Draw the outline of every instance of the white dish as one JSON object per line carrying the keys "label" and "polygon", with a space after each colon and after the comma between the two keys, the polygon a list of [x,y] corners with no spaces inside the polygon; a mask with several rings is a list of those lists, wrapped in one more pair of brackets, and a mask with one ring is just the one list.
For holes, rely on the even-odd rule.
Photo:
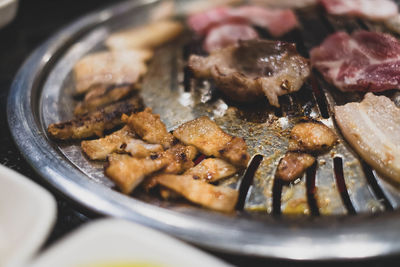
{"label": "white dish", "polygon": [[37,258],[30,267],[117,267],[160,267],[180,267],[195,266],[225,267],[229,265],[203,252],[180,241],[155,230],[130,222],[117,219],[101,219],[84,226],[56,244]]}
{"label": "white dish", "polygon": [[54,223],[56,212],[56,204],[52,195],[22,175],[12,170],[0,165],[0,266],[5,267],[12,267],[23,266],[26,262],[40,247],[43,243]]}
{"label": "white dish", "polygon": [[0,0],[0,28],[4,26],[13,20],[16,14],[18,6],[18,0]]}

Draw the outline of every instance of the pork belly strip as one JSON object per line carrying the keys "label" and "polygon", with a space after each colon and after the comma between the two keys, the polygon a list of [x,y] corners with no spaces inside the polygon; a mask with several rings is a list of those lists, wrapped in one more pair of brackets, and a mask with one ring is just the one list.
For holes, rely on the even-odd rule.
{"label": "pork belly strip", "polygon": [[207,57],[192,55],[189,60],[188,65],[197,78],[210,79],[214,80],[218,88],[227,96],[233,100],[240,102],[249,102],[254,101],[266,96],[270,104],[279,108],[279,103],[278,96],[288,94],[300,90],[304,82],[310,74],[310,68],[308,60],[299,55],[294,44],[279,41],[257,40],[248,40],[246,41],[240,41],[238,45],[234,46],[230,46],[213,52]]}
{"label": "pork belly strip", "polygon": [[205,155],[223,158],[234,165],[242,168],[246,167],[250,157],[247,151],[247,146],[243,138],[235,137],[226,133],[214,122],[207,117],[204,116],[185,123],[178,127],[173,133],[174,136],[186,145],[192,145]]}
{"label": "pork belly strip", "polygon": [[105,169],[105,173],[110,179],[114,181],[124,194],[129,194],[142,182],[144,178],[165,167],[169,163],[162,158],[157,159],[145,158],[137,159],[125,154],[113,154],[108,157],[108,165]]}
{"label": "pork belly strip", "polygon": [[306,153],[288,152],[280,161],[277,168],[276,174],[276,178],[280,179],[286,182],[291,182],[297,179],[302,177],[306,170],[313,165],[315,161],[314,157]]}
{"label": "pork belly strip", "polygon": [[101,85],[92,89],[87,93],[82,101],[78,103],[74,110],[74,115],[79,116],[88,113],[97,109],[126,98],[133,90],[137,88],[131,84],[122,84],[120,85],[113,85],[109,86]]}
{"label": "pork belly strip", "polygon": [[136,134],[140,136],[144,140],[149,143],[156,144],[161,144],[166,150],[174,144],[174,138],[172,134],[168,132],[165,125],[161,120],[159,114],[153,114],[151,108],[146,108],[144,111],[133,114],[129,117],[127,116],[123,116],[122,120],[134,130]]}
{"label": "pork belly strip", "polygon": [[389,18],[395,16],[398,12],[398,7],[393,1],[387,0],[319,0],[329,14],[336,15],[345,15],[361,17],[366,18],[372,20],[381,20]]}
{"label": "pork belly strip", "polygon": [[339,106],[335,107],[335,118],[345,138],[364,160],[380,173],[400,183],[400,111],[390,99],[384,96],[376,96],[369,92],[361,103],[349,103],[343,106]]}
{"label": "pork belly strip", "polygon": [[85,154],[92,160],[105,160],[107,156],[115,152],[121,153],[122,152],[128,152],[131,156],[140,158],[147,157],[155,153],[163,151],[162,146],[157,144],[148,144],[141,140],[135,138],[135,134],[134,133],[129,126],[124,126],[123,128],[103,138],[93,140],[83,141],[81,143],[81,147]]}
{"label": "pork belly strip", "polygon": [[76,85],[76,93],[81,94],[86,92],[93,87],[102,85],[107,86],[118,84],[133,84],[139,81],[142,75],[147,72],[147,67],[145,62],[152,57],[153,53],[152,51],[143,49],[143,50],[106,51],[89,54],[77,62],[73,69],[73,72]]}
{"label": "pork belly strip", "polygon": [[133,97],[124,101],[116,103],[80,117],[65,122],[50,124],[48,127],[48,133],[50,137],[59,140],[82,139],[94,136],[102,137],[104,130],[109,130],[123,124],[121,118],[122,114],[131,114],[139,111],[143,109],[143,104],[141,99],[137,97]]}
{"label": "pork belly strip", "polygon": [[193,167],[194,165],[193,161],[196,156],[198,152],[194,146],[188,146],[181,144],[176,144],[165,151],[153,156],[154,157],[158,156],[168,162],[168,164],[164,170],[165,173],[176,174],[180,174],[189,169]]}
{"label": "pork belly strip", "polygon": [[166,187],[171,189],[180,194],[190,201],[210,209],[225,212],[229,212],[233,211],[238,199],[238,191],[235,190],[228,187],[216,186],[212,185],[200,180],[195,180],[192,175],[174,175],[162,174],[154,177],[158,183]]}
{"label": "pork belly strip", "polygon": [[215,158],[209,158],[202,161],[197,165],[189,169],[183,174],[188,175],[192,175],[195,179],[199,179],[208,182],[215,182],[221,179],[231,176],[237,172],[236,167],[221,159]]}
{"label": "pork belly strip", "polygon": [[118,32],[111,35],[106,41],[107,47],[113,50],[136,49],[149,49],[157,47],[161,45],[174,39],[180,35],[183,30],[183,26],[180,22],[169,20],[163,20],[148,24],[143,26],[137,27],[131,29]]}
{"label": "pork belly strip", "polygon": [[400,41],[390,35],[376,32],[358,31],[354,32],[350,35],[344,32],[338,32],[327,37],[320,46],[312,49],[310,53],[312,65],[323,75],[325,79],[333,84],[342,91],[351,91],[378,92],[387,90],[400,88]]}

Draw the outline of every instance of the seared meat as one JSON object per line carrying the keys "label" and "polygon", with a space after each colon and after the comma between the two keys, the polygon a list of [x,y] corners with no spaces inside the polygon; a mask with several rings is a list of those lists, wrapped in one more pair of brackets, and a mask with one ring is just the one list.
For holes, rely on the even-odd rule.
{"label": "seared meat", "polygon": [[154,144],[161,144],[166,150],[174,144],[174,139],[173,135],[168,132],[164,123],[160,119],[160,115],[152,113],[152,108],[147,108],[142,112],[134,114],[129,117],[127,116],[123,116],[122,120],[132,128],[141,138],[147,142]]}
{"label": "seared meat", "polygon": [[216,158],[209,158],[202,161],[194,167],[188,170],[183,174],[188,175],[192,175],[196,179],[200,179],[207,182],[214,182],[227,177],[231,176],[237,172],[236,167],[228,163],[223,160]]}
{"label": "seared meat", "polygon": [[197,154],[197,149],[193,146],[187,146],[180,144],[178,144],[173,146],[164,152],[160,152],[159,156],[168,162],[168,166],[164,170],[165,173],[176,174],[180,174],[194,166],[193,160]]}
{"label": "seared meat", "polygon": [[343,106],[339,106],[335,107],[335,118],[345,138],[359,154],[363,159],[379,172],[400,183],[400,109],[388,98],[384,96],[376,96],[369,92],[361,103],[349,103]]}
{"label": "seared meat", "polygon": [[314,164],[315,158],[309,154],[303,153],[292,152],[288,152],[280,161],[278,165],[276,173],[276,177],[286,182],[291,182],[297,179],[297,178],[301,178],[305,171]]}
{"label": "seared meat", "polygon": [[165,167],[169,163],[161,158],[157,159],[146,158],[138,159],[125,154],[113,154],[108,157],[109,164],[105,169],[105,174],[116,183],[123,193],[129,194],[142,182],[144,178]]}
{"label": "seared meat", "polygon": [[124,85],[116,85],[108,86],[100,85],[97,87],[90,90],[85,96],[84,100],[78,103],[74,111],[74,115],[82,115],[100,108],[112,103],[116,102],[128,96],[132,91],[135,87],[130,84],[126,84]]}
{"label": "seared meat", "polygon": [[316,5],[318,0],[295,0],[297,1],[289,0],[249,0],[250,5],[251,4],[260,5],[264,5],[275,8],[301,8]]}
{"label": "seared meat", "polygon": [[214,122],[207,117],[204,116],[185,123],[178,127],[173,133],[173,135],[186,145],[192,145],[205,155],[210,156],[220,157],[237,166],[242,167],[246,167],[250,157],[247,151],[247,146],[243,138],[234,137],[226,133]]}
{"label": "seared meat", "polygon": [[74,67],[73,71],[76,84],[76,93],[81,94],[86,92],[90,89],[97,86],[108,86],[122,84],[133,84],[138,82],[141,76],[147,72],[147,68],[145,61],[151,58],[154,53],[148,50],[123,50],[125,51],[100,52],[91,54],[78,61]]}
{"label": "seared meat", "polygon": [[316,152],[323,152],[328,150],[338,141],[336,134],[328,127],[321,123],[315,122],[304,122],[298,124],[294,126],[290,134],[289,149],[291,151]]}
{"label": "seared meat", "polygon": [[265,95],[271,105],[279,107],[278,96],[291,93],[299,90],[310,74],[310,68],[307,60],[299,55],[294,44],[278,41],[256,40],[240,41],[238,46],[232,46],[213,52],[210,56],[206,57],[192,55],[189,60],[189,66],[192,70],[197,78],[213,79],[220,90],[227,96],[236,101],[243,102],[254,101]]}
{"label": "seared meat", "polygon": [[174,39],[181,33],[183,29],[183,25],[179,22],[175,21],[163,20],[165,21],[159,21],[139,27],[119,32],[113,34],[106,40],[106,44],[109,48],[113,50],[132,49],[149,49],[154,48],[161,45]]}
{"label": "seared meat", "polygon": [[94,140],[84,141],[81,142],[81,147],[83,151],[91,160],[105,160],[108,155],[115,152],[122,151],[121,146],[136,135],[134,133],[128,126],[124,126],[123,128],[103,138],[98,139]]}
{"label": "seared meat", "polygon": [[122,124],[121,118],[122,114],[131,114],[139,111],[143,109],[143,104],[140,98],[134,97],[124,101],[119,102],[79,117],[66,122],[51,124],[48,127],[48,133],[51,138],[62,140],[77,139],[84,139],[95,135],[102,136],[104,131],[111,129]]}
{"label": "seared meat", "polygon": [[212,185],[200,180],[195,180],[192,175],[174,175],[162,174],[155,177],[158,183],[166,187],[171,189],[180,194],[190,201],[211,209],[226,212],[230,212],[234,210],[238,197],[238,191],[235,190],[228,187],[216,186]]}

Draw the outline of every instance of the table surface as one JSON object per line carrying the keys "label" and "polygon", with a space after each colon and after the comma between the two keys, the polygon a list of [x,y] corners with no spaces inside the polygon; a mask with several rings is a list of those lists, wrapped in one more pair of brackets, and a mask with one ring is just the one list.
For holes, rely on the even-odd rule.
{"label": "table surface", "polygon": [[[58,195],[48,187],[23,158],[14,144],[8,127],[6,110],[7,96],[14,76],[19,68],[32,51],[59,29],[86,13],[117,2],[122,0],[79,0],[79,5],[73,1],[39,0],[21,0],[16,18],[12,23],[0,30],[0,135],[0,163],[21,173],[45,187],[54,194],[57,200],[58,212],[57,222],[50,236],[43,247],[44,250],[55,241],[87,222],[97,218],[98,216],[80,207]],[[307,266],[320,265],[322,262],[308,262],[282,261],[267,259],[257,259],[210,252],[216,256],[237,266]],[[357,261],[323,262],[323,266],[334,266],[338,264],[368,266],[399,266],[400,257],[391,257]]]}

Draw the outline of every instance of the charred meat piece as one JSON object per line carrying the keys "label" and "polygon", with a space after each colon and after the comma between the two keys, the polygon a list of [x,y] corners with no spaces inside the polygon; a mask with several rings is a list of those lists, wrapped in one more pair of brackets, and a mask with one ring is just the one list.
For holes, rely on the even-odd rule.
{"label": "charred meat piece", "polygon": [[102,136],[104,131],[113,129],[115,127],[119,126],[123,123],[121,119],[122,114],[131,114],[139,111],[143,109],[143,104],[140,98],[134,97],[124,101],[116,103],[98,110],[79,117],[66,122],[51,124],[48,127],[48,133],[50,137],[59,140],[82,139],[94,136]]}
{"label": "charred meat piece", "polygon": [[301,8],[316,5],[318,0],[295,0],[297,1],[289,0],[250,0],[248,1],[250,4],[261,5],[265,5],[269,7],[278,8]]}
{"label": "charred meat piece", "polygon": [[178,127],[173,133],[174,136],[186,145],[192,145],[205,155],[219,157],[224,159],[238,167],[246,167],[250,157],[247,151],[247,146],[243,138],[234,137],[226,133],[214,122],[207,117],[204,116],[185,123]]}
{"label": "charred meat piece", "polygon": [[314,152],[324,152],[330,149],[338,140],[336,134],[328,127],[323,124],[318,122],[311,121],[307,122],[300,123],[294,126],[290,133],[289,148],[290,151],[300,151],[313,153]]}
{"label": "charred meat piece", "polygon": [[313,165],[315,161],[314,157],[306,153],[288,152],[280,161],[278,165],[276,173],[276,177],[286,182],[291,182],[297,179],[297,178],[301,178],[306,170]]}
{"label": "charred meat piece", "polygon": [[310,52],[312,65],[324,76],[324,78],[333,84],[339,89],[343,91],[367,91],[378,92],[387,90],[400,88],[400,41],[390,35],[376,32],[359,31],[353,32],[351,36],[344,32],[339,32],[329,36],[324,41],[320,46],[313,49]]}
{"label": "charred meat piece", "polygon": [[107,86],[101,85],[97,87],[90,90],[85,96],[83,101],[78,103],[74,110],[74,115],[79,116],[77,115],[82,115],[100,108],[123,99],[127,97],[135,88],[132,84],[126,84],[124,85],[115,85]]}
{"label": "charred meat piece", "polygon": [[180,22],[167,20],[159,21],[150,24],[119,32],[113,34],[106,40],[106,44],[109,48],[113,50],[132,49],[149,49],[154,48],[172,40],[176,38],[183,30],[183,26]]}
{"label": "charred meat piece", "polygon": [[335,107],[335,118],[345,138],[364,160],[379,172],[395,181],[400,182],[400,109],[388,98],[384,96],[376,96],[369,92],[361,103],[349,103],[343,106],[339,106]]}
{"label": "charred meat piece", "polygon": [[134,132],[128,126],[124,126],[123,128],[103,138],[98,139],[94,140],[84,141],[81,142],[81,147],[87,156],[92,160],[105,160],[107,156],[112,153],[122,151],[121,146],[129,140],[135,137]]}
{"label": "charred meat piece", "polygon": [[197,154],[197,149],[193,146],[186,146],[181,144],[177,144],[165,151],[160,153],[159,156],[168,162],[168,166],[164,170],[165,173],[176,174],[180,174],[194,166],[193,160]]}
{"label": "charred meat piece", "polygon": [[174,139],[173,135],[168,132],[164,123],[160,119],[160,115],[152,113],[152,108],[147,108],[142,112],[134,114],[129,117],[127,116],[123,116],[123,121],[131,127],[135,132],[138,135],[144,140],[149,143],[156,144],[161,144],[166,150],[174,144]]}
{"label": "charred meat piece", "polygon": [[243,102],[255,101],[261,97],[266,96],[270,104],[279,108],[278,96],[288,94],[299,90],[310,74],[310,69],[308,61],[297,53],[296,48],[294,44],[278,41],[256,40],[249,40],[247,41],[240,41],[238,46],[232,46],[213,52],[207,57],[192,55],[189,60],[189,66],[197,78],[213,79],[220,90],[230,98],[236,101]]}
{"label": "charred meat piece", "polygon": [[283,35],[298,26],[298,21],[293,11],[289,9],[270,9],[266,7],[254,6],[243,6],[234,8],[224,7],[219,7],[189,16],[187,22],[190,28],[200,35],[207,34],[208,31],[217,25],[222,25],[228,23],[238,23],[262,27],[269,31],[272,36],[278,37]]}
{"label": "charred meat piece", "polygon": [[227,177],[231,176],[237,172],[236,167],[223,160],[216,158],[209,158],[202,161],[194,167],[188,170],[183,174],[188,175],[192,175],[196,179],[200,179],[207,182],[214,182]]}
{"label": "charred meat piece", "polygon": [[217,26],[213,27],[208,33],[203,43],[203,47],[205,51],[210,52],[214,51],[233,45],[237,44],[239,40],[249,40],[258,38],[258,34],[254,28],[246,24],[234,23],[227,23]]}
{"label": "charred meat piece", "polygon": [[124,154],[113,154],[108,157],[108,165],[105,169],[105,174],[116,183],[123,193],[129,194],[142,182],[144,178],[165,167],[168,163],[163,158],[158,159],[144,158],[140,159],[134,158],[128,155]]}
{"label": "charred meat piece", "polygon": [[155,180],[160,184],[175,191],[183,196],[190,201],[207,208],[224,212],[230,212],[234,210],[238,197],[238,191],[235,190],[228,187],[216,186],[212,185],[200,180],[195,180],[192,175],[174,175],[162,174],[155,177]]}
{"label": "charred meat piece", "polygon": [[142,75],[147,72],[147,68],[145,61],[151,58],[154,53],[148,50],[125,50],[123,51],[110,51],[94,53],[86,56],[77,62],[73,69],[73,72],[76,84],[76,94],[82,94],[94,87],[101,86],[108,86],[122,84],[133,84],[138,82]]}
{"label": "charred meat piece", "polygon": [[336,15],[345,15],[361,17],[366,18],[372,20],[380,20],[384,19],[389,18],[398,14],[398,8],[396,4],[392,1],[388,0],[319,0],[329,14]]}

